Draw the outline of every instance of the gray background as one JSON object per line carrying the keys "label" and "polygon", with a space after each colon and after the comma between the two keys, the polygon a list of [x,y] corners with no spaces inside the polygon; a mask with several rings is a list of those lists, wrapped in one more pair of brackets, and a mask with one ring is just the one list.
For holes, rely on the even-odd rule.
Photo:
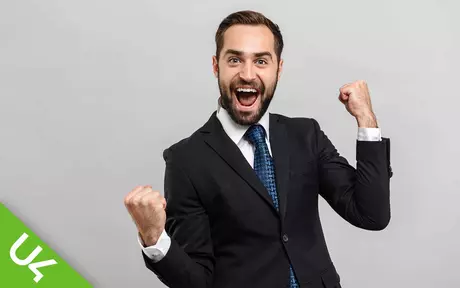
{"label": "gray background", "polygon": [[412,287],[459,287],[460,232],[458,204],[460,200],[458,115],[459,93],[455,83],[459,81],[460,22],[457,13],[460,7],[457,1],[363,1],[181,1],[125,1],[109,0],[49,1],[25,0],[0,2],[0,199],[45,241],[96,287],[164,287],[144,266],[137,241],[135,228],[123,204],[123,197],[136,185],[149,183],[161,191],[163,187],[164,163],[161,155],[164,148],[187,136],[204,123],[216,107],[218,91],[211,64],[214,47],[213,37],[218,24],[228,14],[239,9],[253,9],[263,12],[281,26],[286,41],[284,70],[272,107],[275,113],[316,118],[341,153],[355,166],[356,123],[337,99],[339,87],[360,78],[368,81],[375,111],[384,136],[392,140],[392,163],[395,175],[391,182],[392,222],[383,232],[365,232],[347,224],[321,199],[321,213],[328,244],[344,287],[363,288]]}

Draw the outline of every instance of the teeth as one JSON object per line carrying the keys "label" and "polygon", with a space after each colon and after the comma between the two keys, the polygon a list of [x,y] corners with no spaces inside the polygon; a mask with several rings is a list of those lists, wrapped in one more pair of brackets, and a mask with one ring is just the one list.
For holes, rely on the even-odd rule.
{"label": "teeth", "polygon": [[257,90],[252,88],[239,88],[238,87],[237,92],[248,92],[257,93]]}

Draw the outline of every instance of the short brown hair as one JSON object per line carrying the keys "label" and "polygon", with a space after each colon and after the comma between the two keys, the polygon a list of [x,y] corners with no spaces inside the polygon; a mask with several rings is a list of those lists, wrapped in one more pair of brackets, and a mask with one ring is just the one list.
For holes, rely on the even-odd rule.
{"label": "short brown hair", "polygon": [[281,57],[282,51],[284,46],[283,39],[279,26],[266,17],[261,13],[249,10],[235,12],[227,16],[220,24],[215,35],[216,49],[216,56],[218,61],[219,59],[220,53],[224,43],[224,34],[227,29],[234,25],[240,24],[247,25],[265,25],[270,29],[274,36],[275,41],[275,45],[274,49],[279,62]]}

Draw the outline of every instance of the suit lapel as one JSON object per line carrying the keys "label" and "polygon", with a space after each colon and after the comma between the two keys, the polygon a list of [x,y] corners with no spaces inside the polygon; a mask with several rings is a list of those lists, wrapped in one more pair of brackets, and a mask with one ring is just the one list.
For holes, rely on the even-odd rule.
{"label": "suit lapel", "polygon": [[243,179],[274,209],[273,202],[268,192],[246,159],[237,146],[228,136],[223,129],[214,112],[209,120],[200,131],[204,137],[204,141]]}
{"label": "suit lapel", "polygon": [[284,124],[280,118],[275,115],[270,114],[270,144],[272,151],[274,161],[276,178],[277,188],[277,192],[279,196],[280,209],[281,221],[283,221],[286,213],[287,205],[287,195],[289,188],[289,160],[290,156],[288,144],[289,138],[288,140],[287,130]]}

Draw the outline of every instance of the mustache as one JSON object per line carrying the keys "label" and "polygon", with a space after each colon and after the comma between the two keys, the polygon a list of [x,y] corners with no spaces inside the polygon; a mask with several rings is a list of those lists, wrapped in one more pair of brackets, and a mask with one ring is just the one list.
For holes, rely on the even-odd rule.
{"label": "mustache", "polygon": [[236,89],[236,87],[240,87],[242,86],[250,88],[253,88],[261,92],[264,92],[264,87],[263,83],[259,83],[256,81],[252,81],[250,82],[242,80],[238,80],[231,83],[230,88],[232,90]]}

